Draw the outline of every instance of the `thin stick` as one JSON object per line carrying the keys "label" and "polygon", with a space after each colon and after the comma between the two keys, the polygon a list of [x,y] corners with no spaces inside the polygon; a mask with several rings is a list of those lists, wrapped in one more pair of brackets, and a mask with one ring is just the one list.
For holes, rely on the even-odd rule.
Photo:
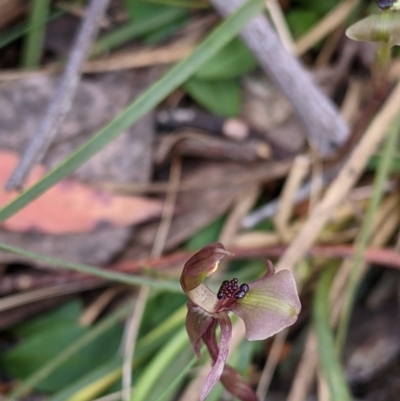
{"label": "thin stick", "polygon": [[397,119],[390,128],[390,132],[387,138],[384,146],[382,159],[377,170],[374,182],[374,191],[361,227],[359,237],[356,243],[356,253],[353,258],[353,265],[346,290],[343,307],[336,340],[338,349],[342,350],[346,337],[351,314],[355,300],[356,292],[359,281],[364,259],[363,255],[369,241],[373,226],[374,216],[377,210],[383,195],[384,187],[387,177],[390,171],[391,163],[392,158],[395,152],[398,135],[400,128],[400,119]]}
{"label": "thin stick", "polygon": [[41,300],[64,295],[88,290],[105,286],[105,282],[100,282],[96,280],[89,280],[78,282],[67,283],[38,289],[23,293],[9,296],[1,299],[0,302],[0,312],[14,308],[23,305]]}
{"label": "thin stick", "polygon": [[288,225],[291,214],[295,204],[296,204],[296,195],[298,192],[304,178],[309,171],[310,161],[308,157],[304,155],[298,155],[295,159],[292,167],[286,180],[279,199],[277,213],[274,219],[274,223],[278,232],[278,233],[285,242],[290,242],[290,234],[288,229]]}
{"label": "thin stick", "polygon": [[[348,136],[349,130],[347,125],[339,114],[337,109],[333,104],[316,85],[297,59],[290,54],[283,46],[276,33],[265,16],[260,14],[249,23],[242,31],[241,35],[258,60],[261,67],[273,82],[279,87],[290,102],[306,129],[306,134],[309,140],[321,153],[326,154],[330,152],[336,147],[344,143]],[[211,0],[211,2],[223,16],[230,15],[244,0]]]}
{"label": "thin stick", "polygon": [[316,26],[311,28],[307,33],[296,41],[296,48],[295,50],[296,54],[301,55],[311,48],[331,32],[343,23],[348,17],[354,8],[359,4],[360,0],[345,0],[340,3],[321,20],[320,20]]}
{"label": "thin stick", "polygon": [[278,271],[283,268],[292,269],[295,265],[308,251],[317,238],[320,232],[327,222],[333,211],[343,200],[349,191],[354,185],[364,170],[371,155],[377,148],[381,141],[385,136],[388,129],[391,123],[398,115],[398,106],[400,103],[400,82],[385,103],[383,107],[376,116],[357,146],[352,152],[350,157],[336,178],[329,187],[323,199],[315,208],[307,221],[291,244],[275,266]]}
{"label": "thin stick", "polygon": [[[311,329],[307,336],[306,345],[295,376],[287,401],[302,401],[306,400],[309,390],[315,377],[318,362],[316,350],[317,345],[315,335]],[[400,220],[400,216],[396,213],[399,203],[399,195],[393,195],[385,200],[377,214],[374,223],[374,234],[371,239],[371,246],[376,247],[381,247],[392,237]],[[352,266],[351,259],[345,259],[342,263],[337,274],[336,274],[330,290],[330,299],[331,325],[336,327],[342,303],[344,289],[346,285]],[[367,262],[366,260],[363,273],[365,273]],[[389,220],[388,216],[393,216]]]}
{"label": "thin stick", "polygon": [[280,355],[288,333],[288,329],[285,329],[277,334],[274,338],[272,346],[262,373],[259,381],[256,393],[259,399],[261,400],[265,399],[275,370],[279,360]]}
{"label": "thin stick", "polygon": [[306,342],[303,354],[297,369],[297,373],[294,379],[288,396],[286,401],[304,401],[307,396],[314,379],[316,367],[318,362],[317,351],[317,340],[314,332],[311,328],[307,336]]}
{"label": "thin stick", "polygon": [[270,14],[272,21],[283,44],[287,51],[291,53],[295,53],[295,45],[294,41],[283,14],[281,6],[277,0],[266,0],[266,6]]}
{"label": "thin stick", "polygon": [[33,165],[42,159],[55,137],[71,106],[72,100],[81,76],[80,70],[89,53],[90,48],[97,34],[101,20],[110,0],[92,0],[82,25],[80,29],[69,60],[62,78],[55,95],[49,106],[38,130],[26,149],[21,159],[19,164],[6,185],[7,191],[22,187],[24,181]]}
{"label": "thin stick", "polygon": [[[195,49],[195,44],[185,43],[176,43],[172,45],[154,49],[140,49],[133,51],[120,51],[106,58],[102,58],[85,62],[81,70],[83,74],[87,73],[91,74],[116,71],[127,70],[152,66],[157,65],[163,65],[173,63],[181,60],[190,54]],[[39,70],[28,71],[22,70],[3,70],[0,74],[0,82],[9,81],[32,77],[54,74],[61,70],[61,65],[58,63],[51,63]]]}
{"label": "thin stick", "polygon": [[132,364],[138,332],[148,298],[149,294],[149,287],[142,286],[139,291],[138,295],[135,299],[133,309],[125,324],[124,336],[125,344],[123,353],[124,355],[122,369],[122,393],[121,397],[122,401],[130,401],[131,397],[132,383],[131,384],[132,368]]}
{"label": "thin stick", "polygon": [[[124,336],[126,341],[124,349],[124,357],[122,371],[122,401],[130,401],[132,386],[131,380],[132,374],[132,364],[137,336],[144,311],[150,292],[149,286],[142,286],[136,299],[134,309],[127,321]],[[161,222],[158,229],[151,254],[152,257],[157,258],[161,257],[165,245],[172,220],[176,203],[180,180],[182,163],[180,158],[174,158],[171,169],[170,184],[165,201]]]}

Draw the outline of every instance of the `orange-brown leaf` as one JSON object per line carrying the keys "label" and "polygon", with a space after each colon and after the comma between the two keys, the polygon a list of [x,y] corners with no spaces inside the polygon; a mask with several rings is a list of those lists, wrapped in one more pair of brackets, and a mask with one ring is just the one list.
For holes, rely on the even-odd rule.
{"label": "orange-brown leaf", "polygon": [[[148,198],[133,196],[120,196],[84,184],[72,179],[66,179],[57,184],[22,210],[0,225],[0,228],[16,232],[26,232],[35,231],[52,234],[83,233],[93,231],[98,225],[107,224],[114,226],[126,226],[136,224],[160,216],[162,209],[162,202]],[[0,206],[4,206],[18,195],[17,191],[8,192],[4,191],[4,186],[17,164],[19,156],[11,151],[0,150]],[[37,165],[33,170],[27,183],[28,187],[38,181],[45,173],[45,168]]]}

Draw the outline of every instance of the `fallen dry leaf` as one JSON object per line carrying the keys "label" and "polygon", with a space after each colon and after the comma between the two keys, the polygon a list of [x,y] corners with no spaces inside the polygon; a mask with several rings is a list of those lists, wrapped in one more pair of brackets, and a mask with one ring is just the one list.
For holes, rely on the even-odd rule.
{"label": "fallen dry leaf", "polygon": [[[118,227],[133,225],[160,216],[162,209],[162,203],[156,200],[135,196],[117,196],[103,190],[96,189],[72,179],[62,181],[5,222],[0,224],[1,228],[15,232],[29,232],[33,231],[51,234],[83,233],[93,231],[97,227],[105,224]],[[5,192],[3,188],[7,180],[17,164],[19,157],[16,153],[0,150],[0,207],[15,199],[19,192]],[[28,187],[34,184],[45,174],[44,166],[37,166],[33,170],[27,183]]]}

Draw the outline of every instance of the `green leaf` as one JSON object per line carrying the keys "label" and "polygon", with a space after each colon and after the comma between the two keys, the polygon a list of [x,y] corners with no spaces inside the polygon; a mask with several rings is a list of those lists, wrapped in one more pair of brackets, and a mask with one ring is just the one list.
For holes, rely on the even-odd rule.
{"label": "green leaf", "polygon": [[53,311],[34,319],[32,319],[15,327],[12,332],[22,337],[27,337],[39,332],[43,332],[59,325],[72,323],[78,319],[83,309],[81,302],[75,300],[65,304]]}
{"label": "green leaf", "polygon": [[[118,382],[121,374],[122,364],[121,357],[116,356],[94,370],[83,376],[75,382],[71,384],[54,395],[49,401],[64,401],[72,399],[82,401],[88,401],[96,398],[100,394],[99,390],[105,389],[101,386],[109,385],[107,378],[114,377],[115,392],[121,388]],[[142,362],[146,358],[161,346],[162,346],[173,336],[173,332],[184,325],[187,309],[185,305],[166,318],[156,327],[138,340],[133,365],[134,372],[139,372],[138,367]]]}
{"label": "green leaf", "polygon": [[221,23],[196,49],[193,53],[176,65],[158,81],[140,96],[119,115],[96,134],[92,138],[35,184],[0,210],[0,222],[5,220],[20,210],[58,182],[69,175],[102,149],[124,131],[155,107],[173,91],[179,87],[205,63],[210,59],[237,35],[241,30],[253,17],[259,13],[264,5],[264,0],[250,0]]}
{"label": "green leaf", "polygon": [[218,241],[219,235],[224,224],[225,216],[222,216],[212,222],[201,230],[196,233],[192,238],[188,240],[185,246],[185,249],[190,250],[197,251],[205,246],[210,243]]}
{"label": "green leaf", "polygon": [[241,105],[241,90],[240,86],[236,80],[207,81],[195,78],[191,78],[183,85],[188,94],[201,105],[212,113],[226,117],[236,116],[239,114]]}
{"label": "green leaf", "polygon": [[[79,326],[78,321],[73,321],[67,320],[56,325],[52,325],[44,330],[43,329],[31,334],[28,338],[3,356],[2,362],[7,372],[16,378],[22,380],[33,374],[42,366],[54,358],[64,349],[72,344],[85,334],[89,332],[89,328]],[[108,330],[66,361],[58,368],[53,373],[50,377],[38,383],[36,389],[46,392],[50,392],[55,391],[67,385],[80,377],[87,372],[95,368],[100,364],[104,363],[116,353],[122,333],[122,327],[115,325]]]}
{"label": "green leaf", "polygon": [[101,37],[96,43],[92,50],[92,55],[98,54],[112,50],[135,38],[152,34],[153,33],[161,32],[164,27],[168,27],[177,23],[177,21],[183,22],[182,21],[186,14],[185,9],[174,7],[175,8],[169,7],[169,10],[154,16],[145,20],[138,21],[134,23],[130,22],[126,23],[110,32],[103,35]]}
{"label": "green leaf", "polygon": [[166,369],[168,369],[171,364],[184,350],[189,344],[189,340],[187,334],[186,329],[182,328],[179,332],[175,334],[173,338],[165,344],[165,346],[161,349],[147,366],[135,384],[135,390],[133,396],[132,401],[140,401],[149,400],[148,395],[157,384],[159,378]]}
{"label": "green leaf", "polygon": [[315,13],[320,17],[321,17],[330,11],[336,6],[337,6],[339,1],[337,0],[326,0],[322,1],[308,0],[297,0],[296,3],[297,3],[299,7],[308,11],[311,11]]}
{"label": "green leaf", "polygon": [[[378,167],[381,162],[381,161],[384,156],[382,154],[372,155],[368,163],[367,169],[373,171],[377,170]],[[391,161],[390,166],[390,172],[397,172],[397,174],[400,170],[400,156],[396,154]]]}
{"label": "green leaf", "polygon": [[295,9],[288,12],[286,18],[289,27],[291,32],[294,37],[298,37],[307,32],[312,26],[318,22],[319,17],[317,13],[313,11]]}
{"label": "green leaf", "polygon": [[[192,361],[192,366],[197,358],[194,357],[193,350],[188,347],[184,349],[172,360],[167,369],[163,370],[158,378],[157,383],[148,394],[148,400],[174,401],[178,399],[176,392],[179,390],[178,384],[182,382],[186,378],[180,374]],[[175,382],[175,386],[171,388],[170,384]],[[175,380],[178,376],[179,380]]]}
{"label": "green leaf", "polygon": [[83,350],[89,344],[106,333],[115,326],[121,319],[126,317],[131,310],[131,304],[129,303],[112,312],[112,314],[104,319],[93,327],[88,330],[84,335],[64,349],[60,349],[54,357],[38,369],[25,380],[15,386],[15,387],[5,400],[9,401],[15,401],[32,389],[37,387],[39,383],[46,379],[61,367],[75,355]]}
{"label": "green leaf", "polygon": [[[171,13],[174,10],[182,12],[182,20],[187,20],[188,14],[186,8],[170,6],[166,5],[149,3],[138,0],[126,0],[125,2],[128,13],[133,24],[142,23],[147,20],[151,20],[157,17],[160,18]],[[175,23],[175,22],[155,30],[149,34],[143,35],[143,38],[146,43],[154,43],[171,35],[183,25]]]}
{"label": "green leaf", "polygon": [[248,48],[239,38],[235,38],[216,55],[202,66],[196,73],[194,77],[206,80],[221,80],[238,78],[244,74],[253,70],[257,67],[257,61],[250,50]]}
{"label": "green leaf", "polygon": [[66,387],[58,391],[47,400],[50,401],[64,401],[72,399],[77,400],[82,400],[93,399],[97,397],[100,391],[108,390],[110,383],[106,378],[113,377],[114,379],[111,384],[115,383],[120,378],[122,369],[123,360],[121,356],[114,356],[105,363],[86,373],[77,380]]}
{"label": "green leaf", "polygon": [[329,388],[330,396],[330,401],[348,401],[352,400],[351,393],[345,380],[344,375],[335,346],[333,334],[330,327],[329,298],[330,287],[336,268],[326,268],[318,282],[313,303],[313,322],[318,344],[318,352],[321,366]]}

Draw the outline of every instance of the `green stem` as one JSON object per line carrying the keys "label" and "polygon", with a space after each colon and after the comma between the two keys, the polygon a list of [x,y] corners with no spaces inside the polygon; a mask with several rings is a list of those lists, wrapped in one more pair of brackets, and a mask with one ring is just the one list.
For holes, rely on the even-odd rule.
{"label": "green stem", "polygon": [[318,344],[318,351],[320,362],[330,393],[330,401],[351,401],[352,399],[350,391],[343,375],[343,371],[334,344],[334,337],[329,325],[329,291],[332,280],[335,273],[336,269],[332,268],[327,268],[323,273],[318,282],[313,303],[313,322]]}
{"label": "green stem", "polygon": [[346,338],[348,326],[356,295],[358,285],[363,264],[363,254],[369,241],[373,225],[373,220],[384,193],[384,187],[391,167],[391,163],[396,151],[396,144],[398,135],[400,128],[400,118],[397,118],[392,124],[385,142],[381,158],[376,173],[373,186],[373,192],[367,208],[366,214],[362,223],[356,245],[356,251],[353,260],[353,264],[346,290],[343,307],[338,328],[337,339],[337,346],[338,350],[343,349],[344,343]]}
{"label": "green stem", "polygon": [[378,94],[386,88],[388,83],[388,76],[391,58],[391,47],[388,43],[384,42],[379,42],[376,52],[372,67],[372,78],[373,84],[375,88],[375,92]]}
{"label": "green stem", "polygon": [[22,63],[24,68],[36,68],[40,63],[47,19],[48,19],[50,0],[34,0],[30,2],[32,5],[29,22],[28,33],[24,46]]}
{"label": "green stem", "polygon": [[98,277],[105,279],[130,285],[143,285],[162,290],[173,292],[181,293],[182,291],[180,286],[177,282],[173,281],[156,280],[136,275],[120,273],[114,271],[87,265],[67,262],[63,260],[46,256],[25,250],[2,243],[0,243],[0,250],[22,256],[29,259],[42,261],[50,265],[56,266],[60,268],[66,269]]}

